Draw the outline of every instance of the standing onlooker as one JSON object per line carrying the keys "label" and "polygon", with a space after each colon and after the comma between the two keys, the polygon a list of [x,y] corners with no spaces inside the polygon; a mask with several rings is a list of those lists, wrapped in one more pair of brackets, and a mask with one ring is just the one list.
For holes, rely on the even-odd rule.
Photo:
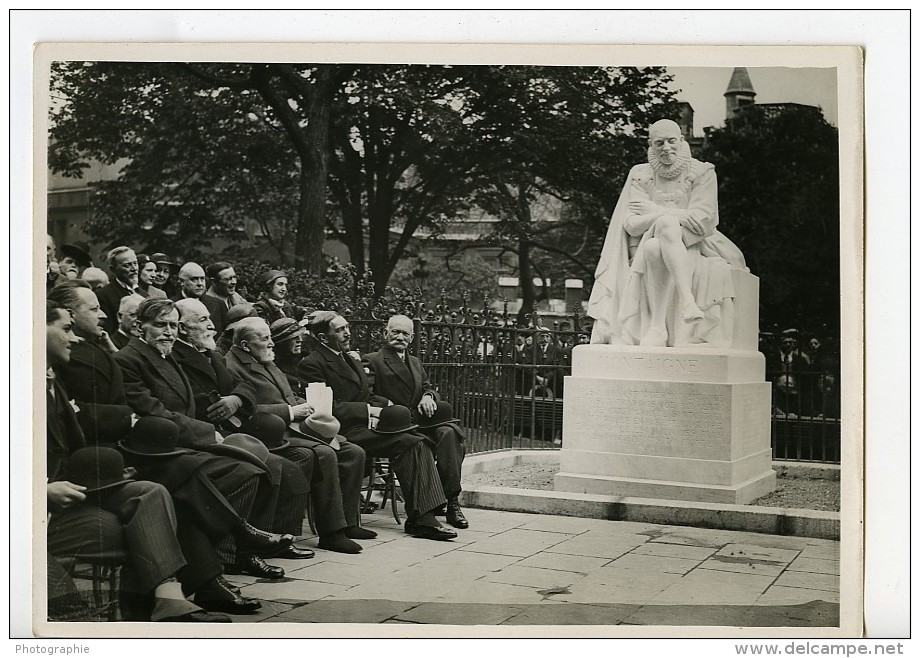
{"label": "standing onlooker", "polygon": [[219,336],[228,322],[228,314],[230,309],[237,305],[247,303],[246,299],[236,291],[237,283],[237,276],[231,263],[221,261],[208,266],[206,272],[211,284],[204,297],[218,301],[221,306],[221,313],[216,317],[212,311],[212,321]]}
{"label": "standing onlooker", "polygon": [[64,244],[60,249],[62,256],[58,261],[60,268],[61,274],[71,279],[80,278],[86,269],[92,265],[92,260],[87,243],[83,242],[73,242],[75,243]]}
{"label": "standing onlooker", "polygon": [[109,251],[106,259],[108,268],[114,276],[114,280],[96,291],[97,296],[101,307],[106,316],[103,327],[111,336],[117,329],[117,314],[121,298],[130,294],[138,293],[138,262],[135,252],[128,246],[118,246]]}
{"label": "standing onlooker", "polygon": [[277,320],[286,317],[296,317],[297,313],[295,308],[286,300],[288,292],[287,286],[288,278],[285,272],[278,270],[270,270],[261,277],[261,293],[259,298],[254,304],[257,314],[264,319],[270,325]]}
{"label": "standing onlooker", "polygon": [[154,285],[158,270],[158,265],[145,254],[138,254],[138,292],[142,297],[163,298],[167,298],[166,292]]}

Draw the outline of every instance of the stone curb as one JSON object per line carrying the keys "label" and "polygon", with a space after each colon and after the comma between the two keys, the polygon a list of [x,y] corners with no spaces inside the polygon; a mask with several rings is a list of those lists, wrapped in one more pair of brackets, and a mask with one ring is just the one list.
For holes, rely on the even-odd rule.
{"label": "stone curb", "polygon": [[[708,503],[533,490],[480,485],[468,487],[461,495],[461,503],[467,507],[612,520],[686,526],[840,540],[840,514],[836,512],[743,505]],[[537,450],[471,455],[462,469],[467,474],[507,468],[519,463],[558,463],[558,453]]]}

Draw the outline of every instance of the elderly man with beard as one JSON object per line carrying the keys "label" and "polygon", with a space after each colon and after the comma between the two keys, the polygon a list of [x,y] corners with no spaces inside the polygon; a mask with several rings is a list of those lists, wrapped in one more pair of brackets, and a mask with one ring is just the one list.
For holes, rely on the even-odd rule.
{"label": "elderly man with beard", "polygon": [[416,537],[435,540],[451,540],[457,537],[457,533],[442,526],[437,520],[435,514],[446,502],[429,440],[423,435],[407,431],[384,435],[373,432],[382,409],[392,404],[387,398],[370,392],[367,376],[357,359],[350,352],[350,331],[346,319],[330,310],[313,314],[309,327],[319,344],[315,350],[301,361],[298,367],[298,375],[304,383],[323,382],[333,389],[333,414],[340,422],[341,432],[348,440],[361,446],[370,457],[383,456],[391,459],[401,486],[408,516],[404,531]]}
{"label": "elderly man with beard", "polygon": [[139,269],[137,256],[133,250],[126,246],[118,246],[109,251],[107,257],[107,264],[115,279],[96,291],[100,306],[106,317],[103,327],[109,334],[113,334],[117,330],[116,317],[121,298],[128,295],[138,293],[138,279]]}
{"label": "elderly man with beard", "polygon": [[[305,458],[311,461],[314,475],[311,483],[314,502],[314,520],[319,538],[318,548],[339,552],[354,553],[361,551],[361,546],[352,540],[376,538],[376,533],[358,526],[361,482],[364,474],[365,454],[361,447],[346,441],[336,450],[315,438],[308,437],[299,432],[289,431],[285,437],[291,445],[278,452],[296,461]],[[227,365],[236,377],[250,386],[255,394],[256,410],[276,416],[285,422],[299,425],[313,410],[308,401],[294,395],[283,372],[274,364],[274,347],[269,327],[262,318],[244,318],[237,324],[234,334],[234,344],[227,355]]]}
{"label": "elderly man with beard", "polygon": [[[370,390],[394,403],[408,407],[412,413],[414,421],[426,426],[425,420],[434,418],[440,405],[443,411],[447,409],[432,385],[419,359],[406,351],[414,336],[413,320],[404,315],[395,315],[388,319],[386,334],[387,345],[376,352],[365,354],[363,361]],[[438,472],[447,502],[445,513],[448,524],[461,529],[469,528],[469,524],[459,505],[460,483],[462,463],[465,456],[464,437],[451,412],[435,426],[416,429],[436,445],[435,454]]]}
{"label": "elderly man with beard", "polygon": [[669,346],[695,344],[725,345],[730,314],[721,311],[734,297],[731,268],[746,269],[741,251],[716,229],[718,222],[717,182],[713,165],[694,160],[677,124],[669,120],[661,120],[651,126],[649,132],[648,163],[633,166],[614,211],[596,272],[594,285],[587,313],[595,319],[591,342],[648,346]]}
{"label": "elderly man with beard", "polygon": [[[215,350],[214,328],[206,308],[199,300],[185,299],[175,303],[179,311],[178,338],[174,345],[173,356],[188,379],[195,398],[195,407],[198,419],[215,425],[226,433],[239,432],[242,421],[255,411],[254,393],[250,386],[236,379],[227,368],[223,356]],[[271,528],[275,532],[300,535],[310,489],[309,478],[311,474],[283,456],[270,454],[266,462],[276,484],[275,511]],[[313,557],[313,551],[293,546],[272,556],[287,559],[304,559]]]}
{"label": "elderly man with beard", "polygon": [[[207,452],[226,454],[219,446],[223,439],[212,422],[197,419],[194,393],[188,379],[172,355],[178,333],[179,313],[172,300],[147,298],[139,305],[137,323],[140,334],[114,356],[122,369],[128,403],[138,416],[158,416],[172,421],[178,428],[178,442],[181,447]],[[251,517],[252,524],[260,528],[273,528],[277,519],[274,504],[278,494],[271,480],[271,472],[265,464],[255,465],[250,461],[220,457],[220,470],[213,472],[214,477],[220,476],[225,484],[221,491],[225,492],[233,484],[257,478],[257,494],[246,513],[239,512],[244,518]],[[293,540],[292,533],[277,534],[263,533],[274,538],[281,537],[288,539],[273,542],[274,549],[257,555],[255,551],[238,553],[233,571],[270,578],[283,578],[283,569],[265,564],[261,557],[287,551]]]}

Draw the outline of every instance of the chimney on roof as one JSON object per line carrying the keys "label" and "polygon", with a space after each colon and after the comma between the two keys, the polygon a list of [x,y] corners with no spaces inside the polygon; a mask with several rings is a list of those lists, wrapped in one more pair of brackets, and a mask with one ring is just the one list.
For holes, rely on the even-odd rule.
{"label": "chimney on roof", "polygon": [[727,88],[724,94],[726,101],[726,120],[732,119],[739,111],[748,106],[754,104],[756,93],[753,88],[747,69],[744,67],[735,67]]}

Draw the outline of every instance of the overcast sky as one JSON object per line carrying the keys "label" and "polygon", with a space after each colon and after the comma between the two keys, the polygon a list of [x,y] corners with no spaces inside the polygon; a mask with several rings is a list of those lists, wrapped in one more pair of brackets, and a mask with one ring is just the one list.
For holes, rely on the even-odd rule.
{"label": "overcast sky", "polygon": [[[776,67],[766,68],[748,67],[748,72],[756,95],[755,103],[793,102],[821,107],[828,122],[837,126],[837,93],[836,70],[831,68],[796,68]],[[723,126],[725,117],[725,100],[723,95],[731,78],[733,68],[667,67],[674,78],[672,88],[679,90],[678,99],[689,102],[694,110],[694,134],[702,136],[704,126]]]}

